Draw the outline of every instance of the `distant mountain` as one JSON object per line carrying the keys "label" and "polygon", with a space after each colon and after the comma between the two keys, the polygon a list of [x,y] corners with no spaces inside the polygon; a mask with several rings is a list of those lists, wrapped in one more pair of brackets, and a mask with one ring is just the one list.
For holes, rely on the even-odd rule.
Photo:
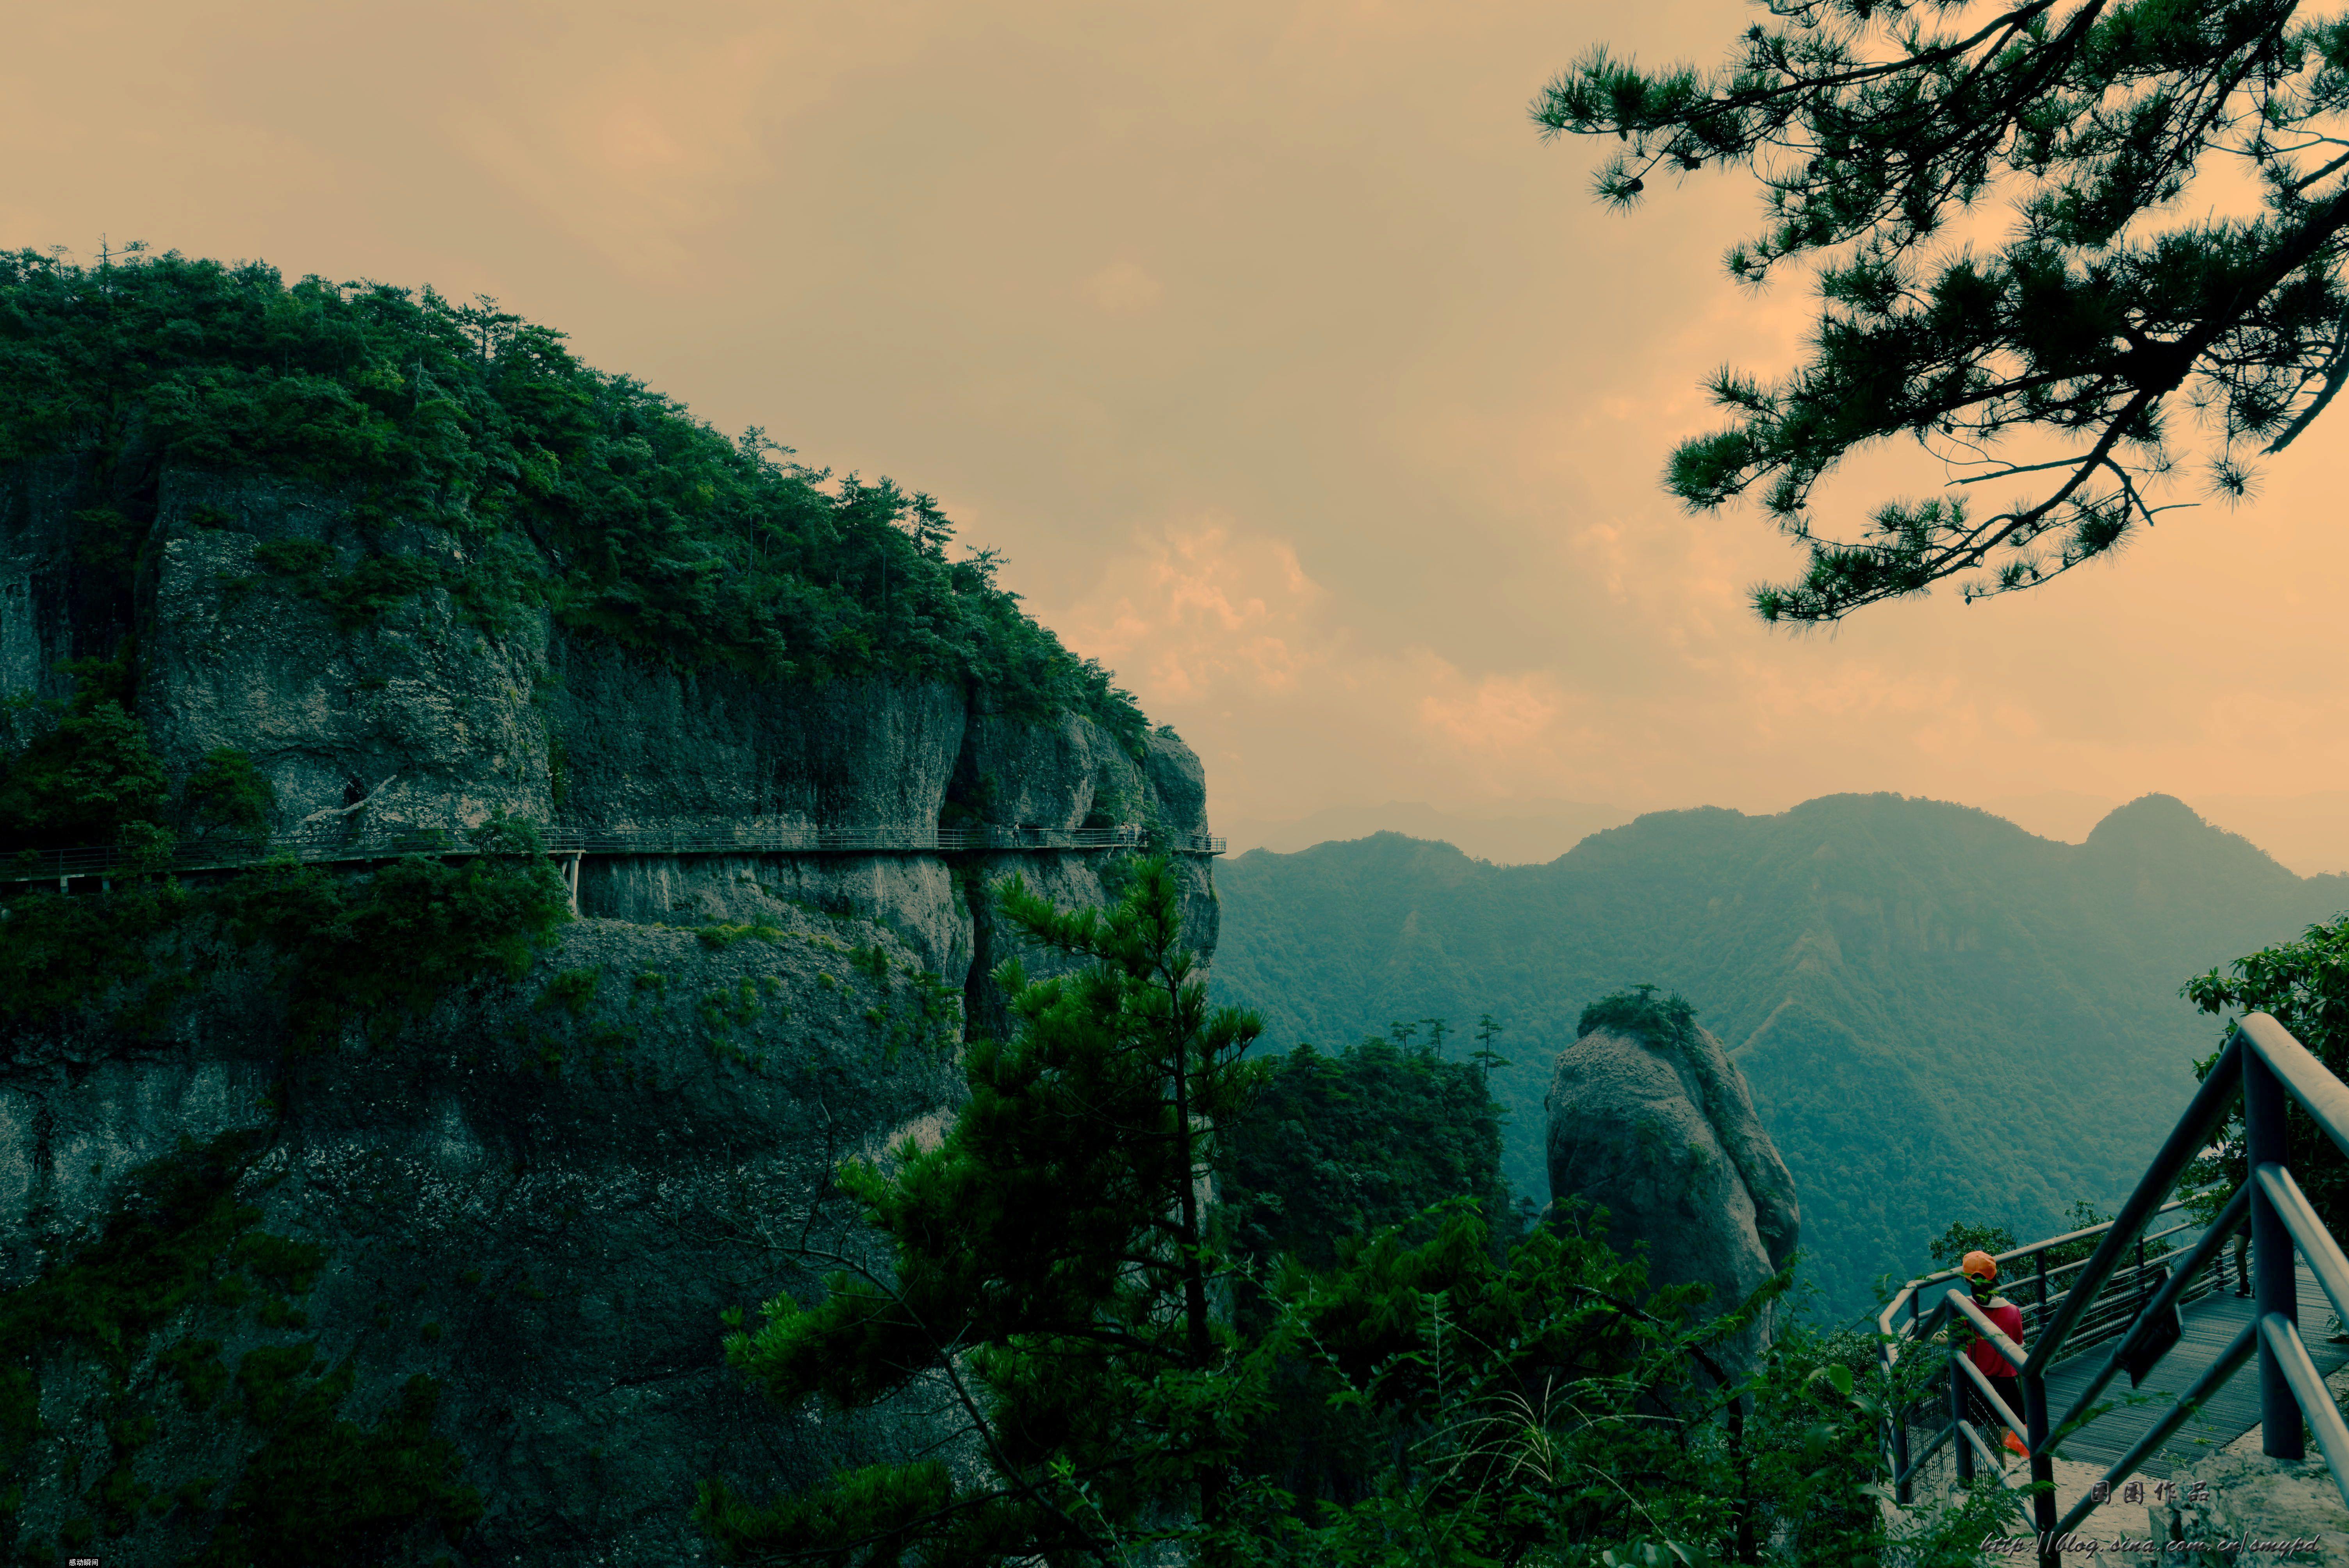
{"label": "distant mountain", "polygon": [[[1328,841],[1364,838],[1383,830],[1452,844],[1474,858],[1506,864],[1547,863],[1592,833],[1631,822],[1640,813],[1610,805],[1557,800],[1524,800],[1490,808],[1437,807],[1420,802],[1325,807],[1297,819],[1217,818],[1235,854],[1260,847],[1288,854]],[[2291,796],[2194,795],[2187,803],[2207,821],[2248,838],[2282,865],[2304,876],[2349,870],[2349,791],[2334,790]],[[2066,790],[1980,798],[1970,802],[2042,837],[2076,843],[2122,802],[2122,797]]]}
{"label": "distant mountain", "polygon": [[1504,1170],[1516,1191],[1546,1200],[1542,1099],[1554,1057],[1591,998],[1640,982],[1682,993],[1730,1047],[1798,1185],[1809,1276],[1839,1311],[1863,1305],[1874,1275],[1923,1266],[1925,1242],[1957,1217],[2008,1224],[2020,1235],[2047,1233],[2078,1196],[2110,1207],[2127,1189],[2194,1088],[2189,1059],[2212,1049],[2217,1026],[2177,997],[2182,980],[2349,909],[2349,876],[2299,877],[2170,797],[2150,795],[2109,813],[2080,845],[2047,841],[1977,809],[1890,795],[1847,795],[1756,818],[1717,808],[1660,813],[1594,835],[1549,865],[1493,866],[1444,844],[1387,833],[1283,855],[1257,850],[1221,866],[1217,993],[1264,1013],[1269,1044],[1343,1043],[1399,1020],[1447,1016],[1459,1051],[1480,1012],[1506,1025],[1494,1091],[1512,1111]]}
{"label": "distant mountain", "polygon": [[2205,796],[2197,798],[2195,806],[2209,820],[2251,838],[2285,865],[2303,874],[2349,870],[2349,791],[2333,790],[2285,797]]}
{"label": "distant mountain", "polygon": [[[2304,876],[2349,870],[2349,791],[2331,790],[2281,797],[2195,793],[2187,803],[2207,821],[2249,839],[2282,865]],[[1987,798],[1972,802],[2041,836],[2078,842],[2121,800],[2068,790]],[[1410,832],[1412,825],[1400,821],[1381,825]]]}
{"label": "distant mountain", "polygon": [[1502,864],[1545,863],[1565,853],[1588,834],[1630,822],[1638,813],[1612,806],[1565,801],[1524,801],[1504,811],[1436,808],[1423,803],[1327,806],[1299,819],[1277,821],[1237,818],[1218,822],[1236,852],[1262,847],[1285,854],[1327,841],[1360,838],[1386,830],[1452,844],[1472,857]]}

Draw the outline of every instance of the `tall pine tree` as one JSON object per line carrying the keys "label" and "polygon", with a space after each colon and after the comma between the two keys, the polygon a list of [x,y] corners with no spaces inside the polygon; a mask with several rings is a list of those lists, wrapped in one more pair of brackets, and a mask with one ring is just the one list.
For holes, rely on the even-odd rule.
{"label": "tall pine tree", "polygon": [[893,1563],[907,1553],[929,1568],[1039,1556],[1071,1562],[1210,1518],[1249,1410],[1245,1390],[1216,1374],[1234,1350],[1204,1206],[1218,1129],[1241,1109],[1257,1068],[1239,1059],[1260,1028],[1252,1013],[1210,1007],[1181,935],[1178,884],[1163,861],[1143,861],[1115,911],[1061,913],[1016,882],[998,896],[1003,919],[1035,943],[1087,965],[1080,973],[1030,984],[1016,960],[998,974],[1012,1001],[1013,1039],[971,1041],[965,1058],[969,1100],[937,1148],[896,1150],[894,1171],[851,1161],[838,1180],[895,1253],[892,1268],[833,1272],[823,1300],[804,1307],[784,1295],[764,1305],[762,1325],[728,1338],[729,1362],[780,1403],[862,1408],[926,1381],[960,1412],[960,1441],[980,1462],[962,1471],[936,1457],[846,1470],[803,1492],[761,1505],[709,1482],[699,1512],[731,1560]]}

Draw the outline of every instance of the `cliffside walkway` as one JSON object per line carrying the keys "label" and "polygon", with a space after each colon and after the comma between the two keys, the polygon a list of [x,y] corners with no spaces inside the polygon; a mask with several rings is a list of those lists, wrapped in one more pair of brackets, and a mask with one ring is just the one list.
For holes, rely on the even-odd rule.
{"label": "cliffside walkway", "polygon": [[[2178,1342],[2147,1370],[2135,1392],[2151,1396],[2147,1403],[2119,1406],[2060,1440],[2060,1458],[2107,1469],[2121,1460],[2226,1350],[2256,1315],[2249,1284],[2229,1248],[2221,1248],[2199,1276],[2179,1292]],[[2186,1221],[2150,1233],[2148,1256],[2123,1263],[2085,1331],[2075,1330],[2067,1359],[2051,1367],[2044,1377],[2050,1405],[2060,1410],[2074,1407],[2101,1369],[2102,1357],[2086,1354],[2127,1331],[2149,1294],[2161,1288],[2180,1251],[2200,1238],[2204,1226]],[[2134,1468],[2137,1474],[2161,1477],[2239,1439],[2261,1421],[2255,1379],[2239,1378],[2220,1387],[2174,1432]],[[2033,1243],[2001,1257],[2001,1291],[2023,1311],[2025,1346],[2034,1342],[2048,1314],[2048,1291],[2059,1296],[2108,1225]],[[2305,1264],[2295,1270],[2299,1323],[2323,1326],[2333,1308]],[[2307,1347],[2313,1367],[2324,1376],[2349,1363],[2349,1345],[2314,1335]],[[1940,1275],[1912,1286],[1910,1311],[1961,1285]],[[2042,1275],[2035,1264],[2060,1248],[2084,1254]],[[1912,1446],[1949,1420],[1946,1407],[1922,1429],[1911,1419]],[[2158,1212],[2156,1222],[2178,1219],[2180,1204]]]}
{"label": "cliffside walkway", "polygon": [[[574,880],[580,859],[630,856],[709,856],[782,854],[979,854],[1161,850],[1212,857],[1225,852],[1226,840],[1206,834],[1154,835],[1141,828],[1071,829],[997,825],[914,827],[781,825],[729,833],[591,830],[558,823],[539,832],[547,854],[566,861],[566,877]],[[280,860],[304,863],[364,863],[418,854],[446,856],[476,854],[461,829],[403,829],[357,836],[338,827],[329,831],[280,835],[265,841],[243,839],[204,841],[181,845],[167,858],[138,860],[115,848],[91,847],[26,851],[0,859],[0,883],[53,881],[64,886],[79,878],[247,869]]]}
{"label": "cliffside walkway", "polygon": [[[2349,1325],[2349,1260],[2302,1192],[2285,1161],[2284,1117],[2288,1096],[2349,1155],[2349,1089],[2269,1015],[2240,1018],[2197,1095],[2115,1221],[2001,1253],[2001,1293],[2023,1308],[2024,1346],[2005,1338],[1948,1273],[1909,1282],[1878,1315],[1887,1373],[1920,1356],[1932,1356],[1930,1393],[1886,1420],[1886,1441],[1899,1502],[1911,1502],[1915,1480],[1945,1445],[1952,1449],[1958,1485],[1970,1487],[1980,1474],[2002,1485],[1999,1428],[1975,1422],[1976,1395],[1990,1403],[1989,1381],[1956,1346],[1980,1336],[2016,1369],[2026,1416],[2013,1434],[2030,1449],[2029,1479],[2052,1484],[2032,1499],[2035,1530],[2044,1546],[2075,1531],[2095,1503],[2086,1495],[2059,1518],[2052,1480],[2054,1458],[2096,1465],[2108,1490],[2134,1474],[2165,1475],[2260,1427],[2264,1453],[2280,1460],[2303,1459],[2303,1426],[2313,1434],[2344,1502],[2349,1505],[2349,1428],[2323,1381],[2349,1355],[2328,1333],[2328,1316]],[[2240,1095],[2244,1122],[2237,1130],[2252,1174],[2207,1224],[2189,1219],[2169,1192],[2234,1114]],[[2141,1401],[2128,1402],[2115,1385],[2124,1372]],[[2233,1243],[2249,1228],[2249,1270]],[[2041,1552],[2042,1568],[2061,1564],[2060,1551]],[[2238,1377],[2256,1357],[2258,1377]]]}

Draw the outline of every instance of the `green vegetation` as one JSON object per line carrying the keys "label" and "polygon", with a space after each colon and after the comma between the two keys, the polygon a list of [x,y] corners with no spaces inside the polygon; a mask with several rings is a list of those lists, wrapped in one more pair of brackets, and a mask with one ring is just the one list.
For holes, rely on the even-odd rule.
{"label": "green vegetation", "polygon": [[784,934],[780,928],[763,924],[741,923],[719,923],[695,928],[695,934],[704,946],[713,951],[722,951],[745,939],[755,939],[770,943],[781,940]]}
{"label": "green vegetation", "polygon": [[1637,1037],[1657,1046],[1684,1046],[1695,1041],[1697,1026],[1693,1007],[1676,993],[1660,1001],[1654,995],[1655,986],[1643,984],[1587,1004],[1576,1022],[1575,1037],[1578,1039],[1600,1029]]}
{"label": "green vegetation", "polygon": [[477,853],[454,861],[409,855],[355,880],[319,867],[280,864],[227,882],[215,896],[223,926],[234,938],[277,956],[280,984],[297,1045],[332,1038],[350,1018],[361,1021],[378,1043],[432,1006],[453,987],[482,978],[519,979],[568,914],[567,891],[528,822],[498,818],[466,835]]}
{"label": "green vegetation", "polygon": [[[202,1146],[183,1138],[178,1151],[129,1173],[128,1202],[27,1285],[0,1294],[0,1542],[16,1561],[53,1561],[42,1543],[24,1538],[19,1519],[26,1470],[44,1432],[38,1411],[43,1370],[60,1355],[96,1367],[104,1380],[109,1465],[80,1496],[87,1514],[67,1522],[57,1545],[85,1545],[126,1535],[143,1517],[207,1510],[220,1480],[200,1478],[160,1496],[137,1474],[138,1456],[174,1418],[212,1421],[232,1377],[222,1359],[222,1334],[248,1312],[264,1327],[300,1322],[290,1302],[309,1293],[328,1258],[321,1246],[255,1229],[262,1211],[239,1200],[236,1189],[268,1140],[264,1130],[231,1131]],[[480,1497],[453,1480],[462,1456],[430,1430],[438,1393],[428,1379],[412,1379],[393,1410],[367,1430],[336,1415],[356,1377],[348,1363],[319,1377],[313,1344],[258,1346],[241,1357],[233,1377],[246,1426],[260,1440],[244,1457],[200,1562],[220,1568],[308,1564],[329,1543],[341,1562],[395,1563],[422,1528],[451,1540],[481,1511]],[[155,1336],[172,1324],[211,1328],[151,1349]],[[167,1378],[177,1396],[158,1402]]]}
{"label": "green vegetation", "polygon": [[1516,1223],[1500,1175],[1501,1119],[1475,1065],[1440,1059],[1433,1046],[1402,1046],[1372,1037],[1330,1056],[1305,1044],[1271,1061],[1247,1111],[1232,1128],[1217,1188],[1235,1258],[1266,1270],[1290,1255],[1312,1269],[1334,1266],[1340,1242],[1399,1225],[1407,1243],[1427,1239],[1414,1225],[1423,1212],[1462,1194],[1475,1199],[1486,1225],[1506,1240]]}
{"label": "green vegetation", "polygon": [[593,967],[564,971],[554,977],[542,994],[538,1005],[542,1008],[560,1007],[575,1017],[583,1014],[595,996],[600,984],[602,970]]}
{"label": "green vegetation", "polygon": [[38,884],[12,884],[0,892],[0,1023],[28,1025],[110,1002],[116,1025],[138,1033],[153,1028],[171,1001],[191,990],[220,942],[271,965],[296,1047],[316,1046],[357,1021],[378,1042],[428,1011],[453,988],[483,978],[518,979],[569,913],[566,892],[530,824],[500,818],[467,835],[475,853],[459,860],[406,856],[359,877],[285,861],[192,890],[172,879],[144,879],[107,892],[67,896]]}
{"label": "green vegetation", "polygon": [[[27,251],[0,257],[0,464],[61,452],[82,455],[149,508],[161,465],[277,473],[347,496],[363,550],[305,540],[267,540],[254,548],[264,579],[325,603],[346,626],[364,625],[424,590],[442,588],[487,629],[505,627],[524,609],[547,605],[563,624],[685,665],[726,665],[767,678],[813,681],[842,675],[897,675],[952,680],[1002,710],[1037,716],[1067,707],[1092,713],[1139,755],[1144,721],[1099,665],[1073,657],[995,581],[999,560],[984,549],[949,562],[950,524],[929,497],[805,467],[755,428],[730,441],[638,382],[580,365],[556,332],[497,309],[375,284],[285,283],[274,269],[140,253],[88,269]],[[111,511],[81,514],[78,552],[126,592],[147,520]],[[402,552],[390,544],[394,524],[424,524],[435,544]],[[215,509],[200,521],[230,528],[237,520]]]}
{"label": "green vegetation", "polygon": [[273,799],[270,787],[243,751],[220,748],[207,754],[191,772],[176,802],[140,720],[130,711],[131,661],[127,652],[119,659],[67,661],[59,667],[76,679],[73,697],[43,705],[47,727],[32,726],[31,738],[11,753],[0,752],[0,854],[43,848],[119,844],[140,858],[168,855],[178,830],[250,837],[266,832]]}
{"label": "green vegetation", "polygon": [[141,1169],[134,1184],[141,1198],[110,1218],[99,1234],[28,1284],[0,1295],[0,1527],[13,1541],[24,1466],[43,1429],[38,1411],[42,1358],[65,1348],[97,1363],[107,1381],[106,1416],[117,1461],[90,1501],[100,1516],[120,1522],[145,1499],[130,1490],[130,1461],[141,1441],[129,1382],[150,1336],[184,1309],[204,1299],[223,1306],[240,1305],[252,1288],[229,1265],[234,1243],[260,1218],[258,1211],[236,1202],[231,1188],[263,1140],[259,1134],[232,1133],[202,1147],[184,1140],[179,1153]]}
{"label": "green vegetation", "polygon": [[[286,587],[329,608],[339,630],[348,631],[369,624],[421,593],[444,584],[445,568],[413,556],[375,555],[364,557],[346,573],[334,571],[338,555],[333,546],[314,539],[265,542],[254,547],[254,559]],[[446,585],[456,591],[481,587],[460,575],[446,576]],[[519,603],[511,584],[501,583],[500,603]],[[506,630],[502,615],[482,616],[488,630]],[[237,587],[249,590],[254,583],[239,580]]]}
{"label": "green vegetation", "polygon": [[2115,1208],[2192,1092],[2186,1062],[2209,1049],[2204,1019],[2176,997],[2178,981],[2349,909],[2349,878],[2296,878],[2251,847],[2158,796],[2115,812],[2083,846],[2040,841],[1985,813],[1929,801],[1847,795],[1764,818],[1713,810],[1656,814],[1591,838],[1549,866],[1491,867],[1444,847],[1387,835],[1283,856],[1255,852],[1217,866],[1222,920],[1214,974],[1218,995],[1258,1007],[1275,1041],[1353,1039],[1395,1017],[1491,1015],[1506,1027],[1515,1066],[1492,1070],[1491,1088],[1505,1109],[1503,1171],[1514,1193],[1547,1200],[1545,1097],[1557,1051],[1578,1036],[1584,1001],[1647,981],[1690,1002],[1740,1066],[1799,1192],[1806,1272],[1838,1312],[1864,1305],[1878,1274],[1916,1275],[1940,1227],[1957,1215],[2030,1240],[2064,1230],[2075,1198]]}
{"label": "green vegetation", "polygon": [[1179,889],[1163,861],[1145,864],[1113,913],[1062,913],[1014,882],[999,898],[1002,919],[1037,944],[1091,963],[1081,975],[1028,985],[1016,961],[1000,973],[1019,1026],[1013,1041],[974,1040],[965,1054],[969,1105],[936,1149],[898,1148],[894,1172],[852,1160],[836,1180],[897,1254],[886,1274],[833,1271],[812,1307],[781,1295],[763,1305],[761,1326],[727,1337],[729,1363],[786,1407],[820,1396],[839,1406],[867,1406],[921,1377],[947,1379],[978,1412],[994,1477],[967,1491],[933,1459],[845,1472],[807,1494],[761,1505],[706,1482],[699,1517],[734,1557],[780,1551],[822,1557],[877,1535],[931,1562],[996,1560],[1025,1551],[1060,1552],[1097,1539],[1049,1497],[1081,1482],[1103,1517],[1120,1527],[1197,1476],[1202,1455],[1238,1441],[1237,1412],[1205,1412],[1162,1452],[1148,1441],[1156,1416],[1214,1367],[1228,1332],[1211,1311],[1210,1246],[1198,1191],[1214,1150],[1207,1129],[1235,1113],[1249,1076],[1236,1058],[1257,1031],[1253,1017],[1229,1009],[1212,1014],[1179,935]]}
{"label": "green vegetation", "polygon": [[274,794],[266,778],[256,769],[248,753],[233,748],[216,748],[206,755],[190,775],[181,793],[187,824],[202,837],[217,832],[238,838],[264,838],[270,831]]}
{"label": "green vegetation", "polygon": [[[2220,1045],[2236,1016],[2256,1011],[2270,1013],[2335,1076],[2349,1077],[2349,916],[2310,924],[2298,939],[2277,943],[2188,980],[2180,993],[2204,1014],[2228,1016]],[[2349,1233],[2349,1162],[2298,1102],[2288,1098],[2285,1121],[2286,1158],[2293,1175],[2321,1219],[2335,1234]],[[2190,1170],[2188,1183],[2200,1192],[2198,1209],[2205,1220],[2213,1216],[2248,1175],[2240,1101],[2212,1139],[2212,1148]],[[2194,1063],[2197,1078],[2207,1077],[2220,1054],[2215,1050]]]}
{"label": "green vegetation", "polygon": [[[2335,155],[2349,99],[2349,26],[2335,15],[2302,19],[2293,0],[2154,0],[2057,7],[2042,0],[1963,9],[1937,0],[1794,0],[1744,30],[1724,71],[1641,70],[1600,46],[1588,51],[1532,106],[1543,130],[1618,138],[1596,189],[1609,205],[1636,202],[1651,180],[1717,167],[1745,170],[1767,198],[1762,232],[1727,253],[1730,275],[1756,287],[1783,264],[1816,258],[1823,304],[1810,360],[1776,387],[1723,369],[1709,388],[1733,422],[1672,454],[1669,487],[1688,505],[1709,508],[1756,489],[1772,520],[1810,556],[1800,580],[1755,591],[1764,619],[1821,622],[1957,576],[1968,598],[2028,588],[2114,550],[2151,521],[2184,425],[2209,422],[2209,489],[2224,499],[2249,494],[2256,459],[2290,444],[2329,405],[2349,367],[2349,176]],[[1814,533],[1813,490],[1848,453],[1904,435],[1918,441],[1947,484],[2021,478],[2038,489],[1977,514],[1956,498],[1890,503],[1837,540]],[[1983,246],[1951,244],[1949,225],[1992,194],[2013,198],[2015,220],[2003,239]],[[2220,215],[2194,179],[2212,163],[2257,180],[2257,215]]]}
{"label": "green vegetation", "polygon": [[270,1435],[247,1459],[226,1500],[223,1522],[198,1563],[198,1568],[309,1568],[326,1549],[339,1562],[386,1565],[411,1562],[417,1543],[453,1544],[485,1510],[480,1492],[457,1480],[464,1457],[450,1440],[433,1432],[440,1387],[427,1375],[410,1377],[392,1408],[367,1429],[340,1414],[357,1377],[349,1360],[326,1370],[316,1356],[314,1343],[248,1352],[237,1371],[248,1422]]}
{"label": "green vegetation", "polygon": [[129,712],[129,663],[80,660],[64,666],[76,679],[76,694],[69,703],[55,704],[55,723],[0,762],[0,852],[61,845],[123,843],[127,848],[154,851],[168,850],[169,786],[139,720]]}
{"label": "green vegetation", "polygon": [[1944,1232],[1927,1245],[1927,1253],[1935,1269],[1958,1269],[1966,1254],[1978,1250],[1995,1255],[2013,1249],[2019,1244],[2013,1234],[2003,1226],[1979,1224],[1962,1221],[1952,1221]]}
{"label": "green vegetation", "polygon": [[[1016,886],[1001,901],[1007,923],[1091,967],[1033,985],[1008,965],[1015,1038],[971,1045],[968,1104],[938,1148],[894,1150],[892,1169],[851,1160],[838,1181],[885,1242],[886,1257],[831,1273],[815,1300],[771,1299],[756,1329],[729,1310],[728,1360],[780,1404],[864,1408],[922,1382],[961,1415],[966,1467],[938,1458],[939,1432],[902,1460],[846,1464],[817,1484],[761,1502],[707,1481],[698,1515],[727,1562],[969,1565],[1030,1559],[1086,1565],[1174,1557],[1224,1566],[1684,1563],[1962,1563],[2012,1517],[2011,1493],[1988,1486],[1955,1511],[1913,1512],[1897,1542],[1878,1502],[1878,1422],[1887,1398],[1919,1396],[1879,1380],[1875,1343],[1862,1335],[1792,1333],[1744,1379],[1713,1355],[1787,1280],[1710,1323],[1690,1321],[1702,1286],[1650,1289],[1644,1265],[1565,1225],[1497,1246],[1483,1212],[1496,1189],[1497,1117],[1479,1068],[1379,1039],[1330,1059],[1303,1049],[1276,1063],[1239,1061],[1256,1021],[1231,1009],[1213,1016],[1179,946],[1174,889],[1162,864],[1146,862],[1112,915],[1060,915]],[[1452,1193],[1392,1224],[1366,1230],[1364,1208],[1272,1209],[1259,1189],[1238,1200],[1256,1220],[1201,1223],[1198,1179],[1210,1164],[1306,1187],[1345,1182],[1418,1138],[1445,1140],[1412,1180]],[[1228,1241],[1272,1214],[1283,1256],[1253,1312],[1217,1307],[1218,1286],[1246,1264]],[[1343,1119],[1313,1150],[1283,1156],[1301,1113]],[[1910,1378],[1947,1376],[1922,1356],[1905,1363]]]}
{"label": "green vegetation", "polygon": [[97,896],[67,896],[40,884],[16,883],[0,889],[0,1026],[29,1024],[111,1004],[119,1027],[143,1035],[160,1022],[164,1008],[193,982],[193,961],[186,953],[190,913],[201,900],[178,882],[167,879],[129,883]]}

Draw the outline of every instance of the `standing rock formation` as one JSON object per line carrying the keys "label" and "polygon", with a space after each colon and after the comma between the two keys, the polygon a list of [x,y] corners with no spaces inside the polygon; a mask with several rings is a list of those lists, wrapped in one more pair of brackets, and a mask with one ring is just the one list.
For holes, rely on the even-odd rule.
{"label": "standing rock formation", "polygon": [[[1754,1112],[1745,1079],[1714,1037],[1696,1024],[1685,1003],[1626,994],[1586,1009],[1578,1039],[1558,1055],[1548,1097],[1547,1160],[1554,1222],[1568,1199],[1584,1199],[1606,1210],[1609,1243],[1621,1252],[1644,1243],[1652,1284],[1702,1283],[1712,1288],[1709,1315],[1732,1309],[1788,1260],[1797,1244],[1798,1212],[1791,1177]],[[1747,1365],[1774,1337],[1775,1317],[1768,1315],[1726,1344],[1724,1360]]]}

